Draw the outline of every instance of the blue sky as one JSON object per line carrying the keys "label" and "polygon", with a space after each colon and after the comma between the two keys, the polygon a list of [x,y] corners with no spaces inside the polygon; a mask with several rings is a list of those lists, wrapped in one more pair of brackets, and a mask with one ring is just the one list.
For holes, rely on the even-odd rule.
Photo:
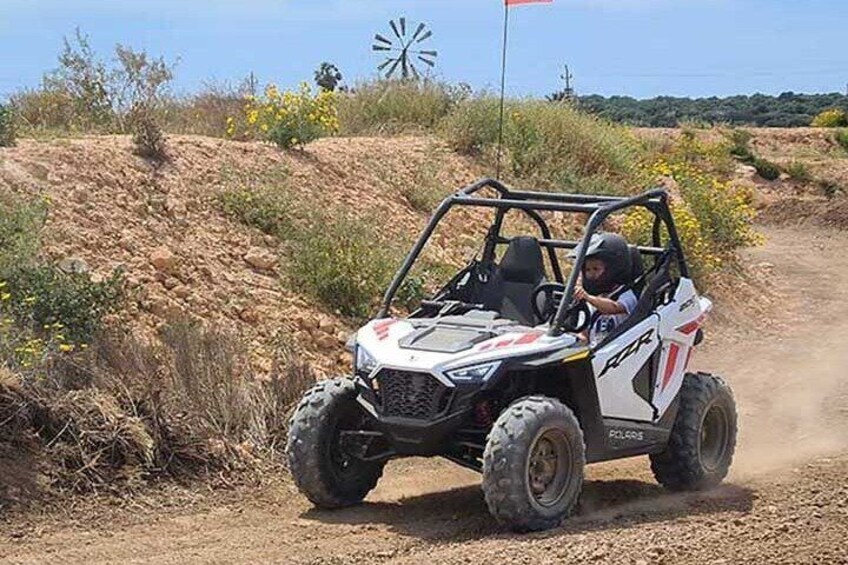
{"label": "blue sky", "polygon": [[[438,75],[445,80],[467,82],[476,88],[495,88],[498,84],[503,7],[499,0],[0,0],[0,95],[38,83],[43,72],[55,66],[63,35],[71,35],[76,25],[91,36],[94,47],[105,56],[118,42],[178,60],[176,91],[189,92],[208,80],[237,81],[252,71],[263,81],[288,86],[309,78],[321,60],[336,62],[349,82],[373,77],[379,60],[369,49],[374,32],[388,32],[388,19],[402,15],[413,21],[425,20],[435,32],[431,46],[439,50]],[[662,94],[700,96],[761,92],[844,92],[848,81],[848,0],[555,0],[553,4],[517,6],[511,12],[508,89],[512,95],[543,95],[559,88],[562,63],[571,64],[579,93],[622,94],[645,98]]]}

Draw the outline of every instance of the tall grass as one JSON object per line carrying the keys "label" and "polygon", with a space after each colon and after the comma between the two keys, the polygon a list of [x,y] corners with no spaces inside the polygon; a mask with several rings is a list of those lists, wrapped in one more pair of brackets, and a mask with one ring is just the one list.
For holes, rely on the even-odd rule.
{"label": "tall grass", "polygon": [[429,81],[378,81],[358,85],[353,91],[340,97],[338,111],[342,135],[369,135],[429,131],[434,129],[444,117],[448,115],[459,102],[469,95],[467,89]]}
{"label": "tall grass", "polygon": [[[628,131],[577,110],[569,105],[530,100],[522,101],[512,100],[506,104],[503,137],[505,153],[504,165],[510,177],[537,187],[555,190],[598,191],[613,193],[629,192],[638,178],[636,165],[640,156],[640,144]],[[499,100],[484,96],[465,101],[444,119],[441,125],[441,132],[448,144],[458,152],[469,155],[481,155],[491,160],[498,139],[499,121]]]}

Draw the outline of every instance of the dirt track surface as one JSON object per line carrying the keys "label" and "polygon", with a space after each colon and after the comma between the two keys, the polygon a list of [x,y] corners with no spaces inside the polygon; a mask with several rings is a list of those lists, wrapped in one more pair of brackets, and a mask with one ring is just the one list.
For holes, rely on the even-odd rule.
{"label": "dirt track surface", "polygon": [[[476,474],[437,460],[408,460],[391,463],[379,486],[361,507],[334,512],[318,512],[286,485],[246,492],[245,496],[163,511],[110,509],[100,521],[90,511],[70,522],[48,517],[0,525],[0,562],[123,563],[265,562],[288,563],[628,563],[848,563],[848,350],[845,346],[848,321],[848,237],[845,233],[780,228],[766,230],[769,243],[748,253],[748,261],[770,270],[773,304],[778,314],[774,320],[741,320],[732,328],[713,328],[706,347],[693,361],[694,368],[724,374],[735,390],[740,412],[741,437],[732,476],[722,487],[707,493],[669,494],[654,483],[645,457],[590,467],[579,514],[554,531],[520,536],[501,530],[487,514]],[[727,305],[738,316],[745,316],[745,304]]]}

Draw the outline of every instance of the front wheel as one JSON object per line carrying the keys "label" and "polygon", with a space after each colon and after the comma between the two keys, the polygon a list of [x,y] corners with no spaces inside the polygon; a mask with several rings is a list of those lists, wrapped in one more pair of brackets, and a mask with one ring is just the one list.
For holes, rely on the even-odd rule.
{"label": "front wheel", "polygon": [[582,431],[576,418],[570,409],[555,399],[541,396],[531,396],[514,401],[498,418],[491,431],[484,451],[483,472],[483,490],[489,510],[498,522],[517,531],[533,531],[554,527],[570,514],[576,504],[582,489],[585,460],[585,448]]}
{"label": "front wheel", "polygon": [[312,503],[321,508],[338,508],[357,504],[375,487],[382,474],[384,462],[368,462],[352,457],[343,450],[341,444],[341,431],[362,429],[365,415],[356,400],[357,393],[353,381],[344,377],[318,383],[304,395],[291,420],[286,449],[290,471],[297,487]]}
{"label": "front wheel", "polygon": [[680,394],[680,405],[667,447],[663,452],[650,456],[652,470],[657,480],[668,489],[678,491],[707,489],[717,485],[727,476],[735,450],[737,433],[737,415],[734,398],[729,387],[721,378],[705,373],[690,373],[685,375]]}

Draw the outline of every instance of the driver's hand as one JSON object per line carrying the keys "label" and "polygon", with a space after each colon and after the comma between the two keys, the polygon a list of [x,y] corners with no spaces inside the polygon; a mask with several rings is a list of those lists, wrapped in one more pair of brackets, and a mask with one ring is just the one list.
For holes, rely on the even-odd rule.
{"label": "driver's hand", "polygon": [[574,300],[581,301],[586,300],[587,294],[586,290],[579,284],[575,286],[574,295]]}

